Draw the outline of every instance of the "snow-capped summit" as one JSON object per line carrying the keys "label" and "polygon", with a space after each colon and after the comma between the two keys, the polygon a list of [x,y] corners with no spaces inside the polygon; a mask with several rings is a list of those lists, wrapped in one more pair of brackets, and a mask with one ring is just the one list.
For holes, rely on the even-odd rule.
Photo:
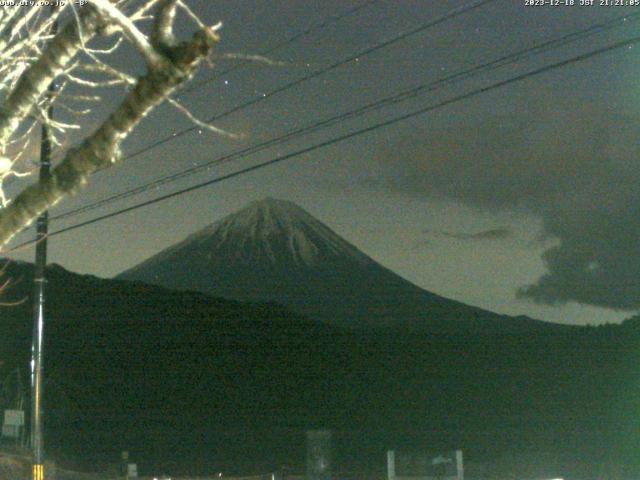
{"label": "snow-capped summit", "polygon": [[200,291],[222,297],[245,301],[266,301],[279,303],[312,318],[350,326],[400,326],[421,328],[425,326],[441,329],[459,328],[485,330],[492,322],[510,329],[517,324],[528,323],[523,319],[515,320],[444,298],[419,288],[376,262],[297,205],[288,201],[267,198],[252,203],[119,275],[119,279],[142,281],[175,289]]}
{"label": "snow-capped summit", "polygon": [[301,266],[313,266],[333,258],[348,258],[357,263],[365,264],[373,261],[293,202],[269,198],[259,201],[253,202],[238,212],[229,216],[188,238],[171,251],[189,249],[195,241],[199,248],[207,248],[207,253],[224,251],[228,256],[210,256],[207,261],[227,263],[231,260],[245,263],[264,262],[272,265]]}

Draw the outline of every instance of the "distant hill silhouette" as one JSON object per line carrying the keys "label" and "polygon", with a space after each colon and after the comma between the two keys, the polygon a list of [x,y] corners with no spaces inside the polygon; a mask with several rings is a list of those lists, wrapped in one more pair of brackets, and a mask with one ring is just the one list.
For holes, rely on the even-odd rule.
{"label": "distant hill silhouette", "polygon": [[418,287],[377,263],[294,203],[268,198],[250,204],[245,208],[217,222],[119,275],[119,279],[142,281],[175,289],[199,291],[221,297],[245,301],[266,301],[279,303],[311,318],[353,328],[392,327],[405,330],[480,333],[531,332],[550,327],[546,323],[526,318],[500,315],[439,296]]}
{"label": "distant hill silhouette", "polygon": [[[497,458],[517,458],[515,454],[543,452],[570,454],[576,461],[565,466],[564,478],[598,478],[600,464],[623,465],[629,472],[638,472],[640,417],[640,327],[635,319],[620,326],[545,329],[480,335],[476,332],[402,334],[398,329],[351,330],[304,318],[273,304],[250,304],[214,298],[201,293],[174,291],[137,282],[98,279],[52,266],[49,270],[45,361],[47,450],[72,465],[97,468],[118,460],[120,450],[129,450],[145,473],[169,472],[202,474],[217,471],[245,473],[270,470],[282,464],[303,467],[305,428],[327,427],[335,431],[336,461],[340,469],[384,471],[384,453],[387,448],[464,448],[468,460],[493,464]],[[4,306],[0,311],[0,360],[4,361],[1,380],[17,365],[27,366],[31,329],[31,306],[29,301],[17,306]],[[12,262],[5,274],[18,282],[5,298],[6,302],[31,296],[32,265]]]}

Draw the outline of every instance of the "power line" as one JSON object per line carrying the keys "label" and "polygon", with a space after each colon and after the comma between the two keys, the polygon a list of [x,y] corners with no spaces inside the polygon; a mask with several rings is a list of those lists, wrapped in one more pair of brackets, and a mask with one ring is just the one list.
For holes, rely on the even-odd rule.
{"label": "power line", "polygon": [[[478,0],[467,5],[455,8],[444,14],[426,23],[398,35],[390,39],[366,48],[346,58],[279,87],[269,92],[253,98],[226,111],[208,118],[206,122],[211,123],[227,116],[256,104],[314,78],[318,77],[356,60],[380,50],[421,32],[438,25],[458,16],[498,0]],[[155,148],[200,128],[196,126],[192,126],[163,138],[124,157],[123,160],[131,159]]]}
{"label": "power line", "polygon": [[[215,115],[206,120],[209,124],[238,111],[260,102],[270,97],[294,87],[308,80],[320,76],[341,66],[412,36],[442,23],[446,21],[490,3],[497,0],[480,0],[460,7],[455,8],[444,14],[428,22],[408,31],[402,33],[390,39],[367,48],[357,53],[317,71],[286,84],[260,96],[254,98],[242,104],[236,106],[220,114]],[[122,162],[140,155],[178,138],[199,128],[196,126],[192,126],[163,138],[132,153],[123,157]],[[53,218],[60,218],[68,215],[65,213]]]}
{"label": "power line", "polygon": [[[301,155],[380,129],[438,109],[517,82],[560,68],[583,61],[608,52],[640,43],[640,36],[638,36],[558,62],[471,91],[393,118],[298,150],[246,168],[202,182],[174,192],[82,222],[51,232],[48,236],[54,236],[86,226],[175,197],[248,173],[270,166]],[[10,249],[12,251],[34,242],[34,240],[30,240]]]}
{"label": "power line", "polygon": [[593,25],[585,29],[539,43],[529,48],[522,49],[488,62],[452,74],[432,82],[415,87],[368,104],[357,109],[342,113],[304,127],[292,130],[284,134],[204,163],[161,178],[142,185],[60,214],[51,218],[56,219],[67,218],[90,211],[113,202],[139,194],[207,169],[214,165],[218,165],[253,154],[302,135],[307,134],[343,121],[355,118],[369,112],[413,98],[418,95],[434,91],[445,85],[471,78],[475,76],[531,57],[615,27],[640,20],[640,12],[632,15],[620,16],[603,23]]}
{"label": "power line", "polygon": [[[336,23],[343,19],[353,15],[370,6],[382,0],[367,0],[361,4],[348,10],[343,13],[327,17],[319,23],[310,27],[271,47],[261,51],[257,54],[264,57],[284,47],[294,43],[305,36],[325,28],[334,23]],[[215,74],[209,78],[195,82],[191,82],[190,85],[179,92],[181,94],[191,93],[201,86],[206,84],[218,78],[243,68],[246,64],[239,64],[231,67]],[[125,160],[137,156],[146,151],[156,147],[149,146],[143,149],[123,158]],[[167,140],[181,136],[187,132],[180,132],[179,135],[166,137],[162,140]],[[212,118],[218,119],[232,112],[226,112],[218,116]],[[95,172],[96,174],[104,170],[102,169]],[[258,101],[262,100],[262,97],[257,97]],[[208,122],[213,122],[211,118]],[[187,130],[192,131],[193,129]]]}
{"label": "power line", "polygon": [[[348,10],[346,12],[328,17],[319,23],[306,29],[275,45],[267,49],[260,51],[258,55],[266,56],[282,48],[294,43],[305,36],[325,28],[332,24],[357,13],[366,8],[380,1],[381,0],[368,0],[359,5]],[[181,91],[180,94],[190,93],[200,87],[214,80],[244,67],[247,64],[242,64],[231,67],[208,78],[197,82],[193,82],[186,88]]]}

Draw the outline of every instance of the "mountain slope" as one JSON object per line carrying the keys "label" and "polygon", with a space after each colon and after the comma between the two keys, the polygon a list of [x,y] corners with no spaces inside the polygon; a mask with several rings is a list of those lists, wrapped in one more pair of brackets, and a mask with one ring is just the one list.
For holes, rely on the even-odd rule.
{"label": "mountain slope", "polygon": [[[117,461],[120,450],[132,450],[144,467],[168,468],[174,461],[177,468],[188,471],[189,455],[197,457],[199,473],[218,464],[231,465],[235,456],[244,461],[264,461],[264,456],[239,454],[255,434],[274,428],[273,414],[290,429],[322,416],[314,412],[322,407],[333,409],[336,402],[323,393],[332,376],[340,374],[336,351],[341,348],[340,333],[330,327],[306,320],[274,305],[242,303],[214,298],[200,293],[171,291],[164,288],[78,275],[54,265],[48,269],[45,339],[45,396],[48,452],[83,462],[86,469],[92,462]],[[28,356],[30,351],[33,265],[11,262],[3,274],[15,283],[3,296],[4,305],[0,305],[0,385],[15,376],[15,368],[21,367],[24,386],[28,385]],[[0,409],[9,407],[7,396],[0,387]],[[229,439],[225,432],[238,432],[238,439]],[[218,452],[211,458],[211,448]]]}
{"label": "mountain slope", "polygon": [[[326,427],[335,431],[337,468],[383,469],[386,448],[463,448],[466,458],[482,460],[524,451],[566,451],[578,456],[582,467],[600,459],[591,452],[638,463],[640,385],[637,381],[637,366],[640,362],[640,328],[635,320],[622,326],[546,330],[538,334],[478,335],[474,333],[400,336],[382,331],[352,331],[298,317],[272,304],[243,304],[193,292],[180,292],[141,283],[98,279],[52,266],[47,273],[47,318],[45,332],[45,391],[47,452],[95,465],[118,461],[120,451],[128,449],[145,473],[172,472],[191,474],[268,472],[282,464],[304,467],[304,429]],[[28,298],[23,304],[0,306],[0,382],[12,376],[14,367],[21,366],[26,386],[31,329],[33,265],[12,263],[4,274],[17,283],[2,299],[6,302]]]}
{"label": "mountain slope", "polygon": [[325,225],[291,202],[267,198],[250,204],[245,208],[215,223],[121,274],[117,278],[144,282],[176,289],[199,291],[230,299],[277,302],[312,318],[352,327],[397,327],[430,331],[473,330],[480,332],[522,330],[530,328],[545,328],[546,324],[522,317],[514,318],[502,316],[435,295],[416,286],[382,266],[347,242]]}

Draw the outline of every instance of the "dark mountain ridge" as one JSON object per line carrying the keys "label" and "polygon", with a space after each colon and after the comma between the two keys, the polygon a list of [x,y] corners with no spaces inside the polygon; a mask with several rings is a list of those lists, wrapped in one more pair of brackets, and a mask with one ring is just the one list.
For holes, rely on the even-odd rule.
{"label": "dark mountain ridge", "polygon": [[[144,471],[204,474],[219,471],[245,473],[269,471],[284,463],[302,468],[304,457],[303,430],[325,426],[335,431],[337,467],[363,471],[383,467],[385,449],[397,447],[464,448],[470,461],[494,462],[498,457],[524,452],[567,452],[581,461],[566,467],[566,472],[588,471],[579,478],[596,478],[595,466],[611,460],[636,469],[638,436],[640,337],[636,322],[606,327],[569,329],[548,327],[533,334],[510,333],[478,335],[474,332],[399,334],[397,330],[356,331],[306,319],[273,304],[249,304],[215,298],[196,292],[180,292],[136,282],[107,280],[72,273],[56,266],[49,268],[46,339],[47,447],[52,454],[96,465],[117,461],[120,450],[129,450]],[[27,366],[31,329],[31,302],[1,308],[0,355],[3,379],[18,365]],[[21,279],[5,296],[7,301],[31,297],[32,265],[12,263],[6,271],[7,278]]]}

